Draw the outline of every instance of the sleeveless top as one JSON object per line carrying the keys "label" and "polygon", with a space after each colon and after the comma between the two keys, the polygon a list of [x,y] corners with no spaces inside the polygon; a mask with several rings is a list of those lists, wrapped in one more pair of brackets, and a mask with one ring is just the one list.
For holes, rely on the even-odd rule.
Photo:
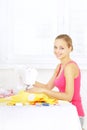
{"label": "sleeveless top", "polygon": [[[81,75],[80,70],[77,64],[75,63],[77,62],[71,61],[67,63],[64,68],[65,68],[67,64],[73,63],[77,65],[75,66],[77,66],[79,70],[79,73],[78,78],[77,76],[74,80],[74,92],[73,97],[71,101],[72,104],[76,106],[77,110],[79,116],[84,116],[84,113],[81,100],[80,91],[80,85],[81,87],[80,83],[81,79]],[[65,92],[66,82],[64,74],[64,69],[63,69],[59,77],[56,77],[54,81],[54,85],[58,88],[60,92]],[[59,71],[60,71],[61,65],[60,63]]]}

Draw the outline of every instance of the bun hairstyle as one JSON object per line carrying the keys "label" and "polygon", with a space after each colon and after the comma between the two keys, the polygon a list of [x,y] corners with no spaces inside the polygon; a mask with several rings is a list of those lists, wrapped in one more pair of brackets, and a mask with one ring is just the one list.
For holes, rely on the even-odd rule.
{"label": "bun hairstyle", "polygon": [[68,48],[72,47],[71,48],[71,51],[73,51],[73,49],[72,40],[70,36],[66,34],[60,34],[62,35],[58,35],[55,39],[55,40],[59,39],[63,39],[67,44]]}

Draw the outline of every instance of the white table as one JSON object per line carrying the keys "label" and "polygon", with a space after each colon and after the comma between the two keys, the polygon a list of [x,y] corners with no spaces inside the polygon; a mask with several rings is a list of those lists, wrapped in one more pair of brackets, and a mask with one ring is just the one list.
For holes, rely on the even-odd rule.
{"label": "white table", "polygon": [[80,122],[78,117],[77,112],[75,107],[69,103],[65,102],[60,102],[59,105],[55,106],[0,106],[0,130],[81,130]]}

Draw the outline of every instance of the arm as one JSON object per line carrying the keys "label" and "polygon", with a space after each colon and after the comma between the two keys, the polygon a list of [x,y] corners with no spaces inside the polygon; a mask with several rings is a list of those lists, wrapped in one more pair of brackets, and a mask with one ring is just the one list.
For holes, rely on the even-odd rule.
{"label": "arm", "polygon": [[54,87],[54,82],[56,75],[57,77],[58,71],[59,65],[58,65],[55,70],[53,75],[50,80],[49,80],[47,84],[44,84],[37,81],[35,82],[34,86],[39,87],[46,88],[50,90]]}
{"label": "arm", "polygon": [[[29,92],[42,93],[46,94],[51,97],[61,100],[71,101],[74,93],[74,79],[77,75],[78,77],[78,70],[76,66],[72,64],[68,65],[67,65],[64,71],[64,73],[66,80],[66,87],[65,92],[61,92],[50,90],[49,88],[53,87],[52,86],[47,88],[36,87],[29,89]],[[54,79],[55,75],[54,77],[51,79]],[[49,83],[51,83],[50,81]]]}
{"label": "arm", "polygon": [[76,66],[71,64],[69,65],[65,68],[64,73],[66,80],[66,87],[65,92],[61,92],[46,90],[45,88],[44,93],[47,94],[49,96],[56,98],[60,100],[64,100],[71,101],[74,93],[74,79],[77,74],[78,74],[78,69],[75,67]]}

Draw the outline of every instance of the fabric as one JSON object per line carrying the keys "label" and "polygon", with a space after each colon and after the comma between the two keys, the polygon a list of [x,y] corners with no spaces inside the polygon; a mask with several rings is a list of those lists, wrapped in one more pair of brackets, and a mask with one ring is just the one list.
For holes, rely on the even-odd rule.
{"label": "fabric", "polygon": [[[74,79],[74,93],[71,103],[76,106],[77,110],[79,116],[84,116],[84,112],[82,106],[81,98],[80,93],[80,89],[81,83],[80,85],[81,78],[81,74],[79,69],[79,74],[77,78]],[[64,74],[64,69],[63,70],[58,78],[56,76],[55,82],[54,80],[54,85],[58,88],[60,92],[65,92],[66,82]],[[78,68],[79,68],[77,64],[75,63],[77,62],[71,61],[69,62],[68,63],[68,64],[72,63],[76,64]],[[66,67],[67,64],[66,64],[64,68]],[[61,65],[60,63],[60,67],[61,69]]]}
{"label": "fabric", "polygon": [[25,91],[21,90],[20,92],[19,90],[19,93],[8,98],[2,98],[0,99],[0,103],[6,103],[8,105],[16,105],[17,103],[21,103],[23,105],[29,104],[32,105],[36,105],[37,103],[41,103],[45,105],[48,105],[43,103],[48,103],[50,105],[54,105],[58,103],[58,100],[54,98],[51,98],[44,94],[33,93],[29,93]]}
{"label": "fabric", "polygon": [[84,122],[84,117],[79,117],[80,122],[81,124],[82,129],[83,128]]}

